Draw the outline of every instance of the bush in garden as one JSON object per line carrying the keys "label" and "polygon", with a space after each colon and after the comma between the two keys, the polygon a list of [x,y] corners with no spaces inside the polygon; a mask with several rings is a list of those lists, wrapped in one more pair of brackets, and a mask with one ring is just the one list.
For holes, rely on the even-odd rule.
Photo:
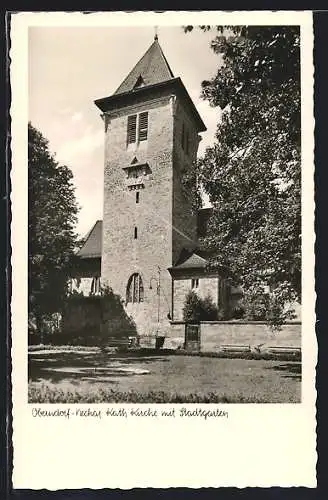
{"label": "bush in garden", "polygon": [[131,336],[137,336],[136,326],[133,320],[125,311],[121,297],[113,292],[111,288],[107,287],[102,290],[101,296],[91,296],[87,297],[76,294],[70,295],[66,300],[62,324],[62,333],[51,336],[47,336],[47,342],[54,344],[87,345],[106,345],[107,340],[111,337],[123,338]]}
{"label": "bush in garden", "polygon": [[269,306],[269,298],[267,294],[262,293],[257,295],[251,295],[245,294],[243,301],[243,306],[245,310],[245,316],[244,314],[245,319],[252,321],[265,321],[267,318],[267,314]]}
{"label": "bush in garden", "polygon": [[231,312],[231,318],[234,319],[241,319],[245,317],[245,308],[242,303],[238,303],[238,304],[234,306]]}
{"label": "bush in garden", "polygon": [[249,291],[246,291],[240,305],[244,310],[244,319],[252,321],[266,321],[270,327],[275,330],[279,330],[286,320],[295,319],[294,309],[286,309],[286,305],[287,301],[283,287],[276,287],[265,293],[262,285]]}
{"label": "bush in garden", "polygon": [[198,296],[194,291],[190,291],[186,296],[184,305],[183,310],[183,320],[188,323],[198,323],[201,321],[214,321],[218,319],[218,310],[212,299],[210,295],[208,295],[203,299]]}
{"label": "bush in garden", "polygon": [[193,291],[190,291],[186,296],[184,305],[183,310],[183,320],[188,323],[199,323],[202,319],[202,305],[200,297]]}
{"label": "bush in garden", "polygon": [[103,293],[101,299],[101,312],[102,316],[101,327],[101,334],[103,337],[120,336],[132,336],[137,335],[136,325],[132,317],[128,315],[123,305],[123,299],[117,294],[115,294],[111,288],[107,287],[103,289]]}
{"label": "bush in garden", "polygon": [[214,303],[212,298],[209,294],[203,299],[201,299],[202,313],[202,319],[205,321],[214,321],[218,319],[218,309],[216,305]]}

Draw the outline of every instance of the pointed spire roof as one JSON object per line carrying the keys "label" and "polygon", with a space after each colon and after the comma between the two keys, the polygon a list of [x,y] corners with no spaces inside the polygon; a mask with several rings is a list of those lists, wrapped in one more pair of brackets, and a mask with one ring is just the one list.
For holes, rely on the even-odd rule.
{"label": "pointed spire roof", "polygon": [[123,81],[114,94],[115,95],[131,91],[142,86],[150,86],[174,79],[173,73],[167,61],[159,44],[157,35],[155,36],[154,41],[146,52]]}
{"label": "pointed spire roof", "polygon": [[155,35],[154,41],[144,55],[134,67],[118,88],[114,94],[110,96],[101,98],[94,101],[97,107],[104,113],[108,113],[112,110],[127,106],[136,102],[141,95],[146,99],[155,95],[160,95],[161,92],[171,90],[173,94],[180,98],[185,104],[196,122],[199,132],[206,131],[206,127],[189,95],[180,78],[174,76],[159,44],[157,35]]}

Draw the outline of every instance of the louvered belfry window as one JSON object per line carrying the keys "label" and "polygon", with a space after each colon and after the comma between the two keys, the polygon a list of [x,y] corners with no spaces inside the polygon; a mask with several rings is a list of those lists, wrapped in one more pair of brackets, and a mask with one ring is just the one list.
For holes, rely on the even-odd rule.
{"label": "louvered belfry window", "polygon": [[138,142],[145,141],[148,139],[148,112],[143,112],[138,115],[132,115],[128,116],[127,129],[127,144],[130,144]]}
{"label": "louvered belfry window", "polygon": [[136,131],[137,115],[130,115],[129,117],[128,115],[127,134],[127,142],[128,144],[135,143],[136,141]]}
{"label": "louvered belfry window", "polygon": [[139,141],[143,141],[147,140],[148,134],[148,112],[144,112],[139,114]]}
{"label": "louvered belfry window", "polygon": [[143,302],[144,298],[144,291],[142,279],[139,273],[134,273],[129,279],[127,287],[126,300],[127,303],[131,302],[134,303]]}

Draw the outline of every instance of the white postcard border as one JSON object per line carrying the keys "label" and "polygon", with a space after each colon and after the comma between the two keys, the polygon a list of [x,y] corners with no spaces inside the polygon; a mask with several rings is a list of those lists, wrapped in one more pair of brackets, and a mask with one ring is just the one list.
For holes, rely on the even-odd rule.
{"label": "white postcard border", "polygon": [[[316,468],[315,370],[317,355],[315,328],[314,255],[314,181],[313,54],[312,12],[244,12],[228,12],[105,13],[18,13],[11,16],[11,66],[10,71],[12,98],[10,111],[12,122],[12,168],[11,172],[12,234],[12,291],[11,314],[12,325],[13,463],[13,488],[55,489],[158,487],[162,488],[183,486],[192,488],[229,486],[244,487],[297,486],[316,487]],[[170,419],[160,418],[128,419],[112,417],[105,419],[88,419],[40,418],[32,416],[32,407],[52,408],[65,408],[69,405],[27,405],[27,131],[28,114],[27,89],[28,67],[28,26],[87,26],[174,25],[274,24],[301,25],[302,95],[302,222],[303,244],[302,291],[303,297],[302,320],[302,349],[303,355],[302,404],[228,405],[206,405],[206,409],[219,407],[229,412],[229,418],[222,419],[180,418]],[[92,409],[112,407],[115,405],[92,405]],[[189,409],[201,405],[187,405]],[[148,405],[159,407],[172,405]]]}

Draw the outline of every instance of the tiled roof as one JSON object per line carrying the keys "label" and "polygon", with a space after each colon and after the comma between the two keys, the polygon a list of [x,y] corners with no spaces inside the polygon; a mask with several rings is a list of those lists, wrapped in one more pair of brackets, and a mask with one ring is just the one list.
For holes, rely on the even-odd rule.
{"label": "tiled roof", "polygon": [[207,264],[207,260],[199,255],[195,253],[192,253],[191,255],[181,262],[177,264],[172,268],[175,269],[203,269],[205,268]]}
{"label": "tiled roof", "polygon": [[101,258],[102,248],[102,220],[98,220],[94,225],[88,234],[86,235],[84,244],[81,249],[77,252],[77,256],[81,258]]}
{"label": "tiled roof", "polygon": [[[76,255],[81,258],[101,258],[102,254],[102,220],[98,220],[84,238],[85,241],[82,247],[77,253]],[[196,253],[191,254],[183,251],[173,269],[194,268],[204,268],[207,262],[206,258],[208,255],[200,246]],[[198,230],[199,236],[206,236],[206,223],[211,213],[212,209],[210,207],[205,209],[200,209],[198,215]]]}
{"label": "tiled roof", "polygon": [[142,83],[142,85],[147,86],[156,84],[173,79],[174,77],[173,73],[167,61],[157,40],[155,40],[143,56],[123,81],[116,91],[114,95],[132,91],[137,83]]}

